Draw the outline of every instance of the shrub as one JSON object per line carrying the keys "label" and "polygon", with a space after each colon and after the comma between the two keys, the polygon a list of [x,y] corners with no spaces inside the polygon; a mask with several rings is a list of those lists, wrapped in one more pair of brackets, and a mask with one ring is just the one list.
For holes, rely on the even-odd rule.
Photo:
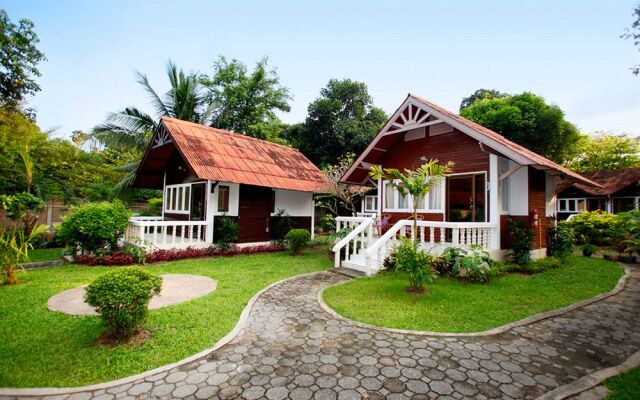
{"label": "shrub", "polygon": [[558,257],[562,258],[572,254],[575,237],[574,236],[573,231],[568,223],[563,221],[557,224],[557,226],[551,226],[547,228],[547,255],[553,257]]}
{"label": "shrub", "polygon": [[490,274],[492,276],[499,276],[508,273],[512,273],[535,274],[558,268],[563,265],[563,261],[561,259],[553,257],[547,257],[523,265],[511,264],[495,263]]}
{"label": "shrub", "polygon": [[107,326],[107,334],[120,339],[127,338],[136,333],[146,315],[148,304],[153,295],[160,293],[162,280],[158,277],[151,274],[137,267],[129,267],[108,272],[98,278],[87,287],[85,297],[86,302],[95,308]]}
{"label": "shrub", "polygon": [[4,209],[8,218],[15,221],[21,220],[24,224],[25,234],[28,236],[35,227],[37,223],[37,216],[33,213],[41,210],[45,207],[45,203],[39,198],[27,192],[23,192],[12,195],[0,195],[0,208]]}
{"label": "shrub", "polygon": [[23,230],[15,227],[9,228],[0,227],[0,283],[9,285],[18,283],[17,275],[17,271],[21,269],[18,262],[22,259],[28,259],[28,251],[33,247],[32,242],[35,238],[46,230],[46,226],[42,225],[33,229],[27,237]]}
{"label": "shrub", "polygon": [[531,260],[531,251],[533,236],[533,231],[525,225],[522,221],[509,219],[508,226],[508,230],[511,242],[509,247],[512,251],[511,257],[513,262],[517,264],[528,264]]}
{"label": "shrub", "polygon": [[407,272],[409,279],[409,291],[423,292],[425,284],[429,284],[433,283],[437,276],[437,272],[432,267],[434,257],[426,252],[419,250],[416,242],[406,237],[401,237],[401,242],[393,248],[392,261],[396,264],[398,269]]}
{"label": "shrub", "polygon": [[293,229],[288,232],[285,238],[288,247],[292,254],[296,255],[300,254],[303,249],[308,246],[310,239],[310,234],[308,230],[302,229]]}
{"label": "shrub", "polygon": [[59,231],[59,235],[72,246],[78,247],[83,251],[95,252],[97,251],[109,254],[116,250],[118,240],[122,237],[129,222],[130,212],[121,201],[116,200],[112,202],[92,203],[86,203],[73,211],[64,219]]}
{"label": "shrub", "polygon": [[217,231],[218,235],[217,245],[221,250],[225,250],[230,248],[232,243],[234,243],[238,240],[239,227],[238,223],[232,218],[225,215],[217,219]]}
{"label": "shrub", "polygon": [[134,243],[125,245],[123,249],[123,253],[129,255],[134,259],[137,264],[145,264],[148,253],[147,249],[144,245],[149,245],[148,243],[138,238],[133,238]]}
{"label": "shrub", "polygon": [[286,211],[282,209],[278,209],[275,215],[271,219],[271,238],[273,242],[279,243],[283,243],[285,239],[287,233],[292,229],[293,225],[293,221]]}
{"label": "shrub", "polygon": [[336,226],[336,217],[331,214],[325,214],[320,220],[320,225],[323,232],[327,233],[331,233],[335,232]]}
{"label": "shrub", "polygon": [[598,210],[591,212],[583,212],[578,214],[568,222],[575,234],[577,242],[582,244],[589,243],[596,245],[607,245],[618,242],[624,239],[624,222],[613,214],[608,213]]}
{"label": "shrub", "polygon": [[147,201],[148,209],[148,214],[153,215],[157,216],[162,214],[163,198],[151,198]]}
{"label": "shrub", "polygon": [[479,245],[472,245],[468,251],[458,248],[447,248],[442,257],[450,267],[450,274],[463,278],[480,281],[488,281],[491,268],[492,261],[488,252]]}
{"label": "shrub", "polygon": [[583,255],[587,257],[590,257],[597,251],[597,247],[594,245],[590,243],[588,243],[583,246],[582,251]]}

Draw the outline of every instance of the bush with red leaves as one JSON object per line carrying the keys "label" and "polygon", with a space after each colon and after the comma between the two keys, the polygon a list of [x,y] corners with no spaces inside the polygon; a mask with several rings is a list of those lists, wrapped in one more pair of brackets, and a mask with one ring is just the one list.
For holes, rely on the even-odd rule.
{"label": "bush with red leaves", "polygon": [[[246,254],[266,253],[283,251],[284,247],[274,244],[261,245],[242,247],[235,246],[225,250],[221,250],[215,247],[200,249],[190,247],[185,249],[170,249],[166,250],[160,249],[153,250],[147,254],[146,263],[162,262],[185,259],[218,256],[232,256]],[[135,264],[135,260],[131,255],[119,252],[106,256],[77,256],[74,261],[76,264],[113,266],[122,265],[130,265]]]}

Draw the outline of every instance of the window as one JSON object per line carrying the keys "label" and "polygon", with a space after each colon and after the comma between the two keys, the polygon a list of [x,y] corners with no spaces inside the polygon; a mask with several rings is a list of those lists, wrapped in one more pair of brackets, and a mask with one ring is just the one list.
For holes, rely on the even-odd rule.
{"label": "window", "polygon": [[586,198],[574,198],[572,199],[559,199],[557,207],[557,211],[560,212],[573,213],[577,213],[586,211]]}
{"label": "window", "polygon": [[442,199],[444,190],[443,191],[444,184],[444,180],[438,184],[433,186],[427,196],[428,200],[428,204],[425,208],[430,211],[443,211],[442,203],[443,203]]}
{"label": "window", "polygon": [[219,185],[218,188],[218,212],[228,212],[229,210],[229,198],[230,188],[229,186]]}
{"label": "window", "polygon": [[364,211],[367,212],[376,212],[377,210],[377,199],[378,197],[374,195],[369,195],[364,197]]}
{"label": "window", "polygon": [[613,213],[617,213],[636,210],[638,209],[638,197],[618,197],[613,199]]}
{"label": "window", "polygon": [[165,212],[171,213],[186,214],[190,213],[191,191],[191,184],[180,184],[178,185],[167,185],[165,189]]}
{"label": "window", "polygon": [[[509,212],[510,208],[510,176],[500,180],[500,194],[501,212]],[[506,173],[509,169],[509,160],[502,158],[498,158],[498,167],[499,175]]]}
{"label": "window", "polygon": [[410,195],[405,195],[401,194],[398,190],[398,204],[397,208],[401,210],[408,210],[413,207],[411,206],[410,205]]}
{"label": "window", "polygon": [[385,195],[384,199],[385,201],[384,208],[389,209],[395,209],[395,197],[396,191],[393,187],[390,182],[384,182],[384,195]]}
{"label": "window", "polygon": [[[404,196],[388,182],[384,182],[384,189],[385,190],[384,197],[385,201],[384,208],[385,210],[394,211],[411,211],[413,207],[413,200],[411,195]],[[442,212],[443,206],[444,180],[436,185],[434,185],[426,196],[418,199],[417,207],[419,212]]]}

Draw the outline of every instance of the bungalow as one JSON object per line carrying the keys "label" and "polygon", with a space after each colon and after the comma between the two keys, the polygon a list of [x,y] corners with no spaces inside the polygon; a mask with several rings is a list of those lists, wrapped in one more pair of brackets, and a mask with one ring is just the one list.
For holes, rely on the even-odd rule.
{"label": "bungalow", "polygon": [[558,218],[564,220],[580,212],[600,210],[615,213],[640,209],[640,168],[625,168],[614,170],[589,172],[582,175],[601,185],[597,187],[567,180],[558,181],[557,190],[558,195],[557,210]]}
{"label": "bungalow", "polygon": [[[599,185],[507,139],[501,135],[415,95],[410,94],[342,177],[344,183],[372,186],[376,194],[364,197],[363,214],[355,217],[342,217],[337,219],[337,228],[353,228],[347,236],[334,246],[335,264],[372,274],[381,269],[392,245],[399,235],[416,235],[423,248],[437,251],[450,246],[467,247],[474,244],[481,245],[497,259],[504,257],[510,240],[507,230],[509,219],[519,220],[534,228],[534,239],[532,245],[534,257],[544,257],[546,253],[546,228],[556,217],[556,180],[560,178],[595,187]],[[373,164],[384,168],[415,169],[429,159],[455,162],[454,172],[424,198],[419,200],[418,232],[412,232],[411,209],[412,199],[402,195],[387,181],[372,181],[368,171]]]}
{"label": "bungalow", "polygon": [[270,230],[278,210],[284,210],[292,219],[294,227],[309,229],[313,236],[314,214],[313,192],[323,191],[325,182],[319,169],[296,149],[235,133],[163,116],[156,130],[137,170],[133,187],[163,190],[162,215],[157,217],[133,217],[125,234],[125,241],[132,241],[136,236],[160,248],[208,247],[217,240],[217,227],[220,218],[226,216],[235,219],[239,226],[238,243],[262,243],[271,240]]}

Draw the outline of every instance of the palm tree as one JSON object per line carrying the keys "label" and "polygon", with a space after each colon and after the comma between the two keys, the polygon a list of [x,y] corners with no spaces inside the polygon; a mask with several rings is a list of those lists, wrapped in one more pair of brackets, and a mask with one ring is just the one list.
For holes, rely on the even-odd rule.
{"label": "palm tree", "polygon": [[[213,107],[207,103],[203,88],[199,82],[199,73],[191,73],[187,74],[176,66],[174,62],[169,61],[167,68],[167,75],[171,88],[161,96],[153,88],[145,75],[137,71],[137,81],[148,94],[155,112],[155,116],[146,113],[135,107],[128,107],[121,111],[109,114],[105,122],[95,127],[92,131],[92,136],[105,146],[117,149],[128,149],[133,148],[142,154],[145,150],[151,137],[157,126],[157,120],[163,116],[204,124],[208,124],[211,118]],[[120,167],[119,170],[128,172],[127,176],[114,187],[115,194],[119,194],[131,184],[140,161],[136,162]]]}

